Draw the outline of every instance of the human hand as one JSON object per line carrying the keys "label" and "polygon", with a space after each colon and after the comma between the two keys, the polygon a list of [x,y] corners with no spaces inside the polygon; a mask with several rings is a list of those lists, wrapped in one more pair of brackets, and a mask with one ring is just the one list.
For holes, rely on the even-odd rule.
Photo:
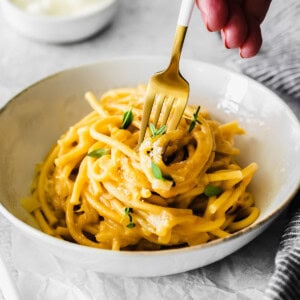
{"label": "human hand", "polygon": [[209,31],[221,31],[222,39],[226,48],[239,48],[240,56],[243,58],[249,58],[255,56],[261,48],[262,42],[262,37],[260,25],[263,21],[270,6],[271,0],[196,0],[197,5],[200,10],[203,19],[206,26]]}

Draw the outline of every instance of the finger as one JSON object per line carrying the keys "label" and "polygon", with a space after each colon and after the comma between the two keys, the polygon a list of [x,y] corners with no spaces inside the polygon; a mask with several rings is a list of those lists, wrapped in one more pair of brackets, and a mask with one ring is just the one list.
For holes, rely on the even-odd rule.
{"label": "finger", "polygon": [[200,10],[204,22],[206,26],[209,31],[218,31],[222,29],[225,25],[227,21],[228,17],[228,8],[227,1],[225,0],[196,0],[197,5]]}
{"label": "finger", "polygon": [[265,17],[271,3],[271,0],[245,0],[244,7],[245,16],[246,16],[248,24],[248,36],[244,43],[240,46],[240,56],[244,58],[249,58],[255,56],[259,51],[261,47],[262,43],[262,37],[260,25],[263,21]]}
{"label": "finger", "polygon": [[247,37],[248,29],[247,21],[245,17],[241,1],[233,0],[228,1],[229,7],[229,17],[228,21],[224,27],[221,32],[223,41],[226,48],[238,48],[243,44]]}
{"label": "finger", "polygon": [[245,41],[240,47],[240,56],[243,58],[249,58],[255,56],[259,51],[261,47],[262,43],[262,38],[259,20],[253,17],[251,19],[249,16],[248,21],[248,35]]}
{"label": "finger", "polygon": [[244,7],[245,15],[247,16],[251,16],[255,18],[260,25],[263,21],[266,15],[268,10],[271,3],[271,0],[245,0]]}

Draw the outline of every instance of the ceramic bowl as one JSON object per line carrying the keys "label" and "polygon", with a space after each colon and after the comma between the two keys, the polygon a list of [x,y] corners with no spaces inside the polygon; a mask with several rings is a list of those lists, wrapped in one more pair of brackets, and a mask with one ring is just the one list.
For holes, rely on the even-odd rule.
{"label": "ceramic bowl", "polygon": [[34,241],[37,246],[64,260],[78,264],[87,270],[127,276],[159,276],[182,272],[200,267],[217,261],[234,252],[249,242],[269,226],[287,205],[298,188],[300,180],[300,130],[299,121],[284,102],[268,89],[249,78],[216,66],[197,61],[182,61],[181,70],[191,87],[190,103],[201,105],[207,108],[214,118],[224,122],[236,119],[247,132],[247,136],[242,136],[237,139],[237,145],[242,150],[239,159],[241,165],[257,161],[259,168],[251,185],[251,189],[261,213],[258,219],[249,227],[233,234],[229,237],[213,241],[206,244],[178,249],[148,252],[122,252],[90,248],[54,238],[43,233],[32,225],[30,218],[20,205],[20,199],[28,194],[36,163],[40,162],[57,139],[71,125],[91,110],[84,99],[84,92],[91,90],[98,96],[111,88],[136,86],[140,83],[147,83],[150,76],[167,65],[168,58],[135,57],[109,60],[61,72],[44,79],[29,87],[17,95],[1,110],[0,117],[0,199],[0,212],[26,236]]}
{"label": "ceramic bowl", "polygon": [[100,3],[81,13],[66,15],[48,15],[34,14],[27,12],[16,5],[10,0],[2,0],[0,4],[2,9],[2,13],[8,24],[18,32],[25,36],[39,41],[51,43],[68,43],[80,41],[94,35],[106,26],[111,21],[117,10],[118,0],[103,0],[98,2]]}

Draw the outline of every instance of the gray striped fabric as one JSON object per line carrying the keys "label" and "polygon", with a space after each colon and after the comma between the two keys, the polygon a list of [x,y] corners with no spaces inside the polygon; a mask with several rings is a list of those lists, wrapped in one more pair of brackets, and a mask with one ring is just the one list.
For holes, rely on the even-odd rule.
{"label": "gray striped fabric", "polygon": [[260,52],[256,57],[249,59],[240,59],[235,55],[232,59],[235,66],[244,73],[257,80],[274,90],[295,98],[300,98],[300,0],[290,0],[286,1],[280,0],[273,0],[271,4],[269,12],[265,20],[262,25],[263,42],[263,46]]}
{"label": "gray striped fabric", "polygon": [[[260,53],[255,57],[251,59],[242,59],[238,58],[232,54],[230,61],[242,72],[267,86],[280,95],[294,110],[298,117],[300,116],[300,0],[273,0],[268,14],[262,26],[262,30],[264,43]],[[275,261],[275,267],[274,272],[267,286],[265,293],[267,299],[272,300],[300,300],[300,204],[300,194],[293,200],[297,207],[293,206],[294,214],[287,226],[282,237]]]}
{"label": "gray striped fabric", "polygon": [[[266,291],[266,295],[268,299],[292,300],[296,300],[300,299],[300,208],[298,203],[298,207],[294,215],[291,219],[286,228],[282,237],[277,255],[276,256],[274,273],[270,280]],[[300,199],[300,193],[294,200],[295,205]]]}

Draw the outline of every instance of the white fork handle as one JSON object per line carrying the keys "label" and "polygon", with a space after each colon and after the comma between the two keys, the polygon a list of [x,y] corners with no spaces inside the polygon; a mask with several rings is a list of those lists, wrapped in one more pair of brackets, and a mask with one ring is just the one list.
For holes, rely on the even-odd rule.
{"label": "white fork handle", "polygon": [[195,4],[195,0],[182,0],[177,24],[183,26],[187,27],[189,24],[189,23],[192,13]]}

